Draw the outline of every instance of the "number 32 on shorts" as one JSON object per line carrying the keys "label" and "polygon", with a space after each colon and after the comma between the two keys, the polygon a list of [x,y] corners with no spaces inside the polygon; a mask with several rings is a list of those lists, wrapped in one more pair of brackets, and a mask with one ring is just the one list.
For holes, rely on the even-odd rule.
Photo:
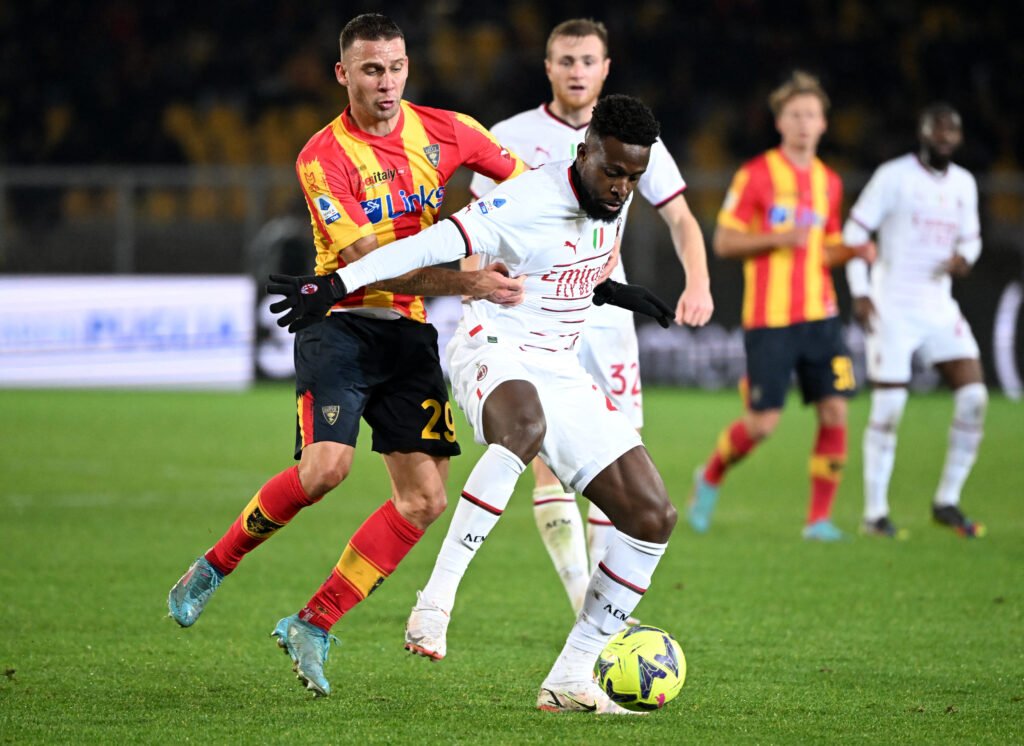
{"label": "number 32 on shorts", "polygon": [[836,391],[850,391],[854,389],[856,385],[852,360],[847,356],[836,356],[832,358],[832,368],[834,376],[834,387]]}
{"label": "number 32 on shorts", "polygon": [[[442,435],[447,442],[453,443],[456,439],[454,420],[450,402],[441,403],[433,398],[422,401],[421,408],[430,411],[430,418],[421,433],[421,437],[426,440],[440,440]],[[436,430],[443,413],[444,429],[443,433]]]}

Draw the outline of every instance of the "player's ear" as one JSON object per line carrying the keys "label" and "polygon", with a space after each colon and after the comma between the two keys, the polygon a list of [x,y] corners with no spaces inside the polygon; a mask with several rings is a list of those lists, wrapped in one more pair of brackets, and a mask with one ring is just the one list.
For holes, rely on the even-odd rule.
{"label": "player's ear", "polygon": [[347,87],[348,83],[348,79],[344,64],[342,61],[337,61],[334,69],[337,82],[341,85]]}
{"label": "player's ear", "polygon": [[577,144],[576,155],[576,160],[581,163],[585,162],[588,154],[587,149],[586,142],[584,141]]}

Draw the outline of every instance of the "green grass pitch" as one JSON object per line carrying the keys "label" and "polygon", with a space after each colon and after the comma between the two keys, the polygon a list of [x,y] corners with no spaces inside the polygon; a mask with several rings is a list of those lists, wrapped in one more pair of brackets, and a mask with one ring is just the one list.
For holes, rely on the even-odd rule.
{"label": "green grass pitch", "polygon": [[[695,537],[682,519],[637,616],[676,634],[688,659],[688,679],[681,694],[666,710],[639,719],[552,715],[534,710],[535,693],[571,626],[571,611],[534,528],[526,478],[464,582],[450,630],[448,659],[435,664],[402,651],[402,630],[416,590],[424,583],[448,523],[443,517],[385,585],[335,628],[342,641],[326,666],[335,694],[317,701],[301,690],[269,634],[278,618],[297,611],[328,573],[353,529],[390,494],[385,473],[365,434],[351,479],[245,560],[192,629],[180,630],[166,615],[166,592],[191,561],[219,536],[265,479],[290,463],[294,411],[290,386],[267,385],[242,394],[36,391],[0,391],[0,672],[0,741],[15,743],[606,743],[1019,743],[1024,741],[1024,405],[993,396],[980,458],[965,490],[964,508],[990,528],[987,538],[969,542],[930,524],[928,505],[940,471],[951,406],[949,395],[912,396],[903,424],[892,488],[893,520],[912,532],[906,543],[857,537],[861,506],[860,439],[868,408],[865,396],[852,402],[849,469],[837,503],[836,520],[855,535],[837,546],[807,543],[798,538],[807,500],[807,458],[813,434],[812,414],[792,400],[778,433],[728,478],[711,534]],[[647,391],[645,438],[679,508],[684,507],[694,466],[708,454],[718,431],[740,411],[734,394],[654,389]],[[448,492],[454,499],[480,450],[460,419],[464,456],[453,460]]]}

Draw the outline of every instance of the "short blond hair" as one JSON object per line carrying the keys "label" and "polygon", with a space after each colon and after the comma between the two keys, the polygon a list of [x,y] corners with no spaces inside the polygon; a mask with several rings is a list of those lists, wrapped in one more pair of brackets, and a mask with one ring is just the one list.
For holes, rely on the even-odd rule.
{"label": "short blond hair", "polygon": [[803,70],[795,70],[788,79],[770,93],[768,101],[773,114],[778,117],[784,107],[792,98],[802,95],[814,95],[820,100],[824,111],[828,111],[830,104],[830,100],[828,96],[817,77]]}
{"label": "short blond hair", "polygon": [[588,18],[576,18],[567,20],[555,26],[549,35],[546,45],[545,57],[550,58],[551,47],[555,39],[563,37],[580,38],[591,36],[596,36],[602,43],[605,57],[608,57],[608,31],[602,22]]}

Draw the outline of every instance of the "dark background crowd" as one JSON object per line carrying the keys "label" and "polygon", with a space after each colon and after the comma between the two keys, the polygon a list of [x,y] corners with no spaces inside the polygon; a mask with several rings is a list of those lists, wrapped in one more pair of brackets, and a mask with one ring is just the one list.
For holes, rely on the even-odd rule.
{"label": "dark background crowd", "polygon": [[927,101],[944,97],[964,114],[967,144],[959,160],[976,171],[1016,172],[1024,157],[1020,113],[1024,107],[1024,52],[1011,2],[819,0],[717,0],[678,2],[655,0],[610,3],[526,0],[492,3],[445,0],[392,4],[222,0],[204,4],[95,0],[89,3],[21,0],[0,5],[0,161],[9,165],[66,164],[290,164],[306,139],[341,109],[345,95],[332,78],[339,29],[354,14],[374,10],[390,14],[406,32],[412,69],[406,97],[418,103],[467,111],[486,125],[545,100],[549,91],[541,64],[550,27],[571,16],[593,16],[610,28],[612,68],[605,91],[634,93],[646,99],[664,123],[666,141],[684,169],[728,169],[776,141],[765,95],[795,66],[819,73],[834,101],[822,154],[840,169],[867,170],[912,145],[915,113]]}

